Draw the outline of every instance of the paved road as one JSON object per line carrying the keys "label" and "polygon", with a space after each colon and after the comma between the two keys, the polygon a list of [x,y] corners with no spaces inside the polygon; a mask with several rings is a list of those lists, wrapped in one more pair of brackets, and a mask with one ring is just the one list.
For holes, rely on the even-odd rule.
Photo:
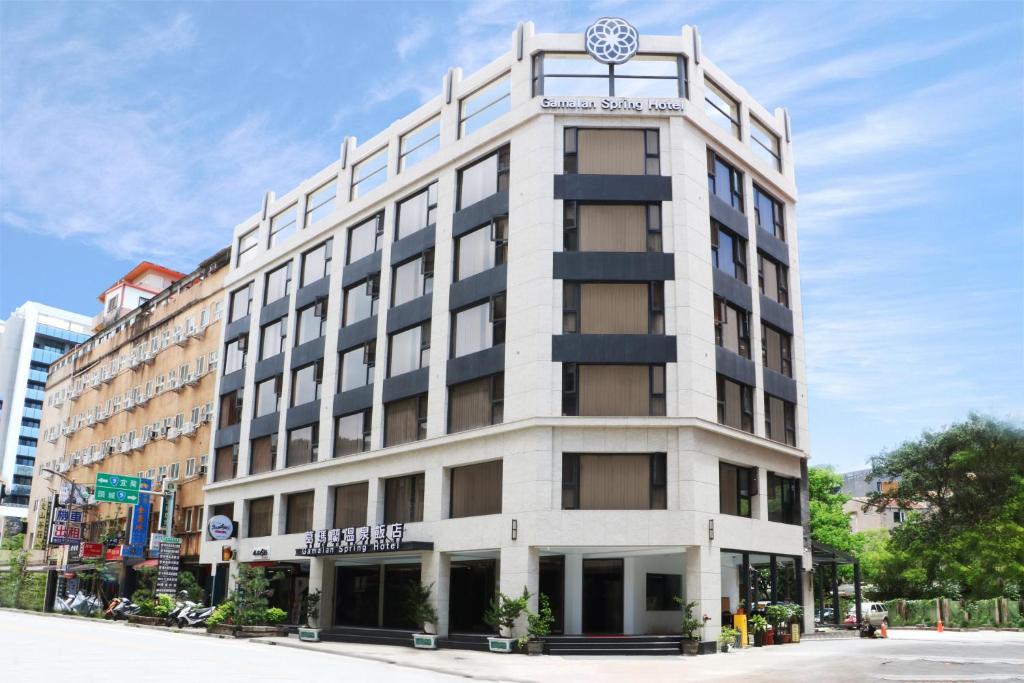
{"label": "paved road", "polygon": [[348,680],[368,683],[378,681],[397,683],[465,681],[456,677],[378,662],[232,640],[130,627],[120,623],[41,616],[0,611],[0,680],[12,683],[31,683],[47,681],[72,681],[79,683],[130,681],[189,683],[273,681],[277,683],[288,681]]}
{"label": "paved road", "polygon": [[[314,645],[321,651],[299,650],[293,637],[286,647],[129,627],[121,623],[77,620],[0,611],[0,681],[16,683],[61,680],[81,682],[121,680],[172,681],[176,683],[349,680],[363,682],[464,681],[468,678],[489,680],[572,683],[744,680],[762,683],[883,681],[888,682],[1024,681],[1024,633],[891,631],[889,640],[849,639],[805,642],[795,645],[750,649],[725,655],[698,657],[525,657],[461,651],[424,651],[401,647],[330,644]],[[382,658],[389,661],[376,661],[343,654]]]}

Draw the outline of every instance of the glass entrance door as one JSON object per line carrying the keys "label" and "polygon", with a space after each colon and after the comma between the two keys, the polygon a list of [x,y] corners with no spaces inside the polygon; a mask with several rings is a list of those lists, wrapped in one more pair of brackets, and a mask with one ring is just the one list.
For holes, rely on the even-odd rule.
{"label": "glass entrance door", "polygon": [[621,634],[623,630],[623,595],[624,587],[622,559],[583,559],[582,601],[583,613],[583,632],[590,634]]}
{"label": "glass entrance door", "polygon": [[483,621],[483,617],[495,595],[496,587],[497,560],[467,560],[465,561],[452,561],[450,569],[449,628],[450,633],[467,633],[472,634],[493,633],[493,629]]}
{"label": "glass entrance door", "polygon": [[565,555],[543,556],[539,558],[539,592],[547,596],[549,600],[554,618],[551,630],[552,634],[564,634]]}
{"label": "glass entrance door", "polygon": [[380,578],[380,567],[376,565],[366,566],[345,566],[341,565],[336,567],[335,612],[335,624],[339,626],[354,626],[375,627],[379,625],[378,618]]}

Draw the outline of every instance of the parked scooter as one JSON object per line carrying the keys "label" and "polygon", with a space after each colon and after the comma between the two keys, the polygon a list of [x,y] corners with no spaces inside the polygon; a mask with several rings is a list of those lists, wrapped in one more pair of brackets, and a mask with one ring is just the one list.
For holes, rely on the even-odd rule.
{"label": "parked scooter", "polygon": [[188,595],[186,591],[180,591],[174,607],[167,615],[165,619],[165,626],[171,626],[175,624],[179,615],[190,605],[193,604],[186,599]]}
{"label": "parked scooter", "polygon": [[203,627],[214,611],[214,607],[205,607],[202,605],[190,602],[190,606],[179,614],[177,623],[179,628],[187,626],[192,627]]}

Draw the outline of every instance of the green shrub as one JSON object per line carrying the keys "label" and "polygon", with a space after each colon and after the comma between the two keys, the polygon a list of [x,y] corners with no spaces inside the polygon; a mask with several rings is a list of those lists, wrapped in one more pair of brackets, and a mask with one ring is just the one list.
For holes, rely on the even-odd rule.
{"label": "green shrub", "polygon": [[213,612],[206,622],[207,626],[216,626],[225,623],[229,624],[234,623],[234,605],[232,601],[226,601],[215,608]]}
{"label": "green shrub", "polygon": [[287,619],[287,613],[282,609],[275,607],[271,607],[267,609],[264,619],[266,623],[272,625],[282,623]]}
{"label": "green shrub", "polygon": [[176,606],[174,599],[167,595],[158,595],[155,610],[155,615],[159,617],[166,617]]}

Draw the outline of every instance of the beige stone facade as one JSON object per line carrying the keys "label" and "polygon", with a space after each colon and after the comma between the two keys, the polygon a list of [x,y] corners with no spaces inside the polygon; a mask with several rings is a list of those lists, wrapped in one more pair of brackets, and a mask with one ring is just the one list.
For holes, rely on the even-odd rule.
{"label": "beige stone facade", "polygon": [[[202,515],[203,487],[213,412],[222,317],[222,284],[228,253],[222,250],[202,263],[197,269],[127,314],[54,363],[47,385],[36,476],[29,508],[29,541],[37,550],[44,546],[45,512],[51,491],[59,489],[60,477],[43,470],[51,470],[91,490],[98,472],[153,478],[155,491],[175,489],[174,534],[183,538],[182,557],[185,564],[197,562]],[[95,542],[124,532],[132,506],[102,503],[87,508],[83,537]],[[155,499],[150,529],[157,531],[160,498]]]}

